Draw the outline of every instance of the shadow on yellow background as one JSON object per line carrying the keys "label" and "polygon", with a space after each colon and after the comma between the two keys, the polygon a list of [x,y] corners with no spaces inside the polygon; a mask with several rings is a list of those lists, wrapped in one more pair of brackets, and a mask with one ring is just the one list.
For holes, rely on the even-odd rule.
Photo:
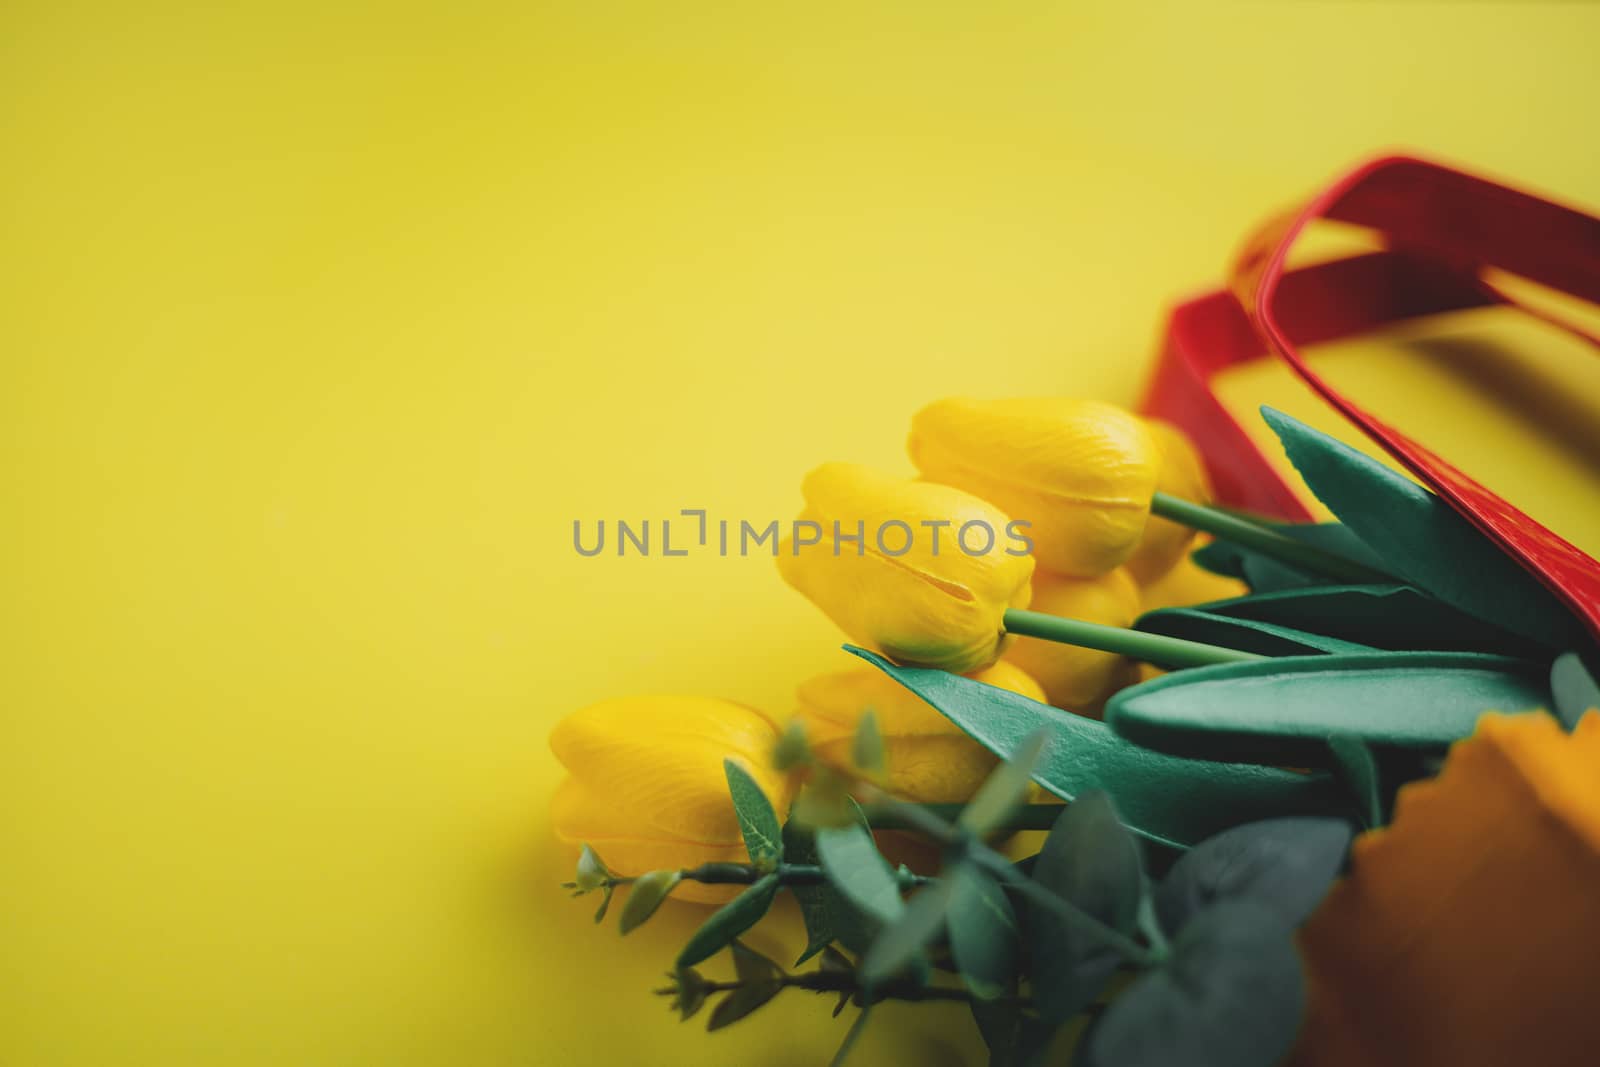
{"label": "shadow on yellow background", "polygon": [[[908,413],[941,394],[1085,393],[1132,401],[1167,301],[1212,283],[1236,241],[1261,217],[1377,147],[1406,144],[1593,205],[1600,193],[1592,134],[1600,8],[1571,4],[937,5],[338,5],[132,5],[15,2],[0,10],[0,419],[4,496],[0,935],[0,1064],[823,1064],[845,1028],[824,1002],[790,994],[741,1026],[708,1037],[648,995],[698,913],[674,910],[623,942],[557,888],[568,862],[548,844],[544,808],[555,774],[543,737],[563,712],[610,694],[705,690],[782,712],[801,677],[840,664],[837,634],[759,559],[577,557],[572,520],[661,518],[688,507],[761,522],[794,514],[801,472],[830,457],[900,468]],[[859,1063],[979,1063],[967,1020],[909,1007],[885,1013],[858,1051]]]}

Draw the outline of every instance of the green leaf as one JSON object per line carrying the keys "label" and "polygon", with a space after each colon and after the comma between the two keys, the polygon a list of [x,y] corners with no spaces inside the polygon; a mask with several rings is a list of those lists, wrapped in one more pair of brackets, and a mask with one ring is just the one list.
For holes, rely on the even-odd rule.
{"label": "green leaf", "polygon": [[905,909],[894,873],[878,850],[870,834],[860,824],[845,827],[824,829],[816,833],[817,850],[821,864],[831,884],[850,902],[868,916],[887,925],[899,921]]}
{"label": "green leaf", "polygon": [[703,1005],[710,991],[709,984],[699,972],[690,967],[674,972],[668,972],[668,978],[672,981],[673,996],[672,1007],[679,1012],[680,1021],[686,1021],[698,1012]]}
{"label": "green leaf", "polygon": [[731,991],[714,1008],[708,1020],[707,1032],[716,1031],[744,1018],[774,998],[782,988],[780,983],[745,985]]}
{"label": "green leaf", "polygon": [[1411,586],[1397,585],[1333,585],[1265,592],[1198,605],[1209,615],[1220,615],[1315,633],[1379,649],[1398,650],[1474,651],[1537,659],[1546,657],[1539,645],[1491,623],[1466,614]]}
{"label": "green leaf", "polygon": [[724,759],[724,771],[746,848],[751,861],[758,864],[780,862],[783,857],[782,831],[778,818],[768,798],[750,774],[733,760]]}
{"label": "green leaf", "polygon": [[947,916],[947,923],[951,952],[970,992],[979,999],[991,1000],[1005,995],[1015,987],[1020,951],[1019,922],[1009,900],[997,882],[971,863],[959,863],[945,876],[951,884],[951,896]]}
{"label": "green leaf", "polygon": [[1173,934],[1181,934],[1193,917],[1221,902],[1248,899],[1272,914],[1281,925],[1293,930],[1312,913],[1345,863],[1352,837],[1351,827],[1344,820],[1324,818],[1285,818],[1253,823],[1224,832],[1195,847],[1179,859],[1154,893],[1155,909],[1163,929]]}
{"label": "green leaf", "polygon": [[682,880],[681,872],[676,870],[658,870],[641,875],[632,883],[619,920],[620,933],[625,935],[651,918],[662,903]]}
{"label": "green leaf", "polygon": [[1049,731],[1040,728],[1019,743],[1009,758],[992,772],[958,816],[957,824],[975,835],[982,836],[1001,826],[1025,800],[1032,777],[1049,740]]}
{"label": "green leaf", "polygon": [[771,907],[780,885],[779,877],[776,873],[766,875],[745,889],[736,897],[713,914],[695,933],[681,951],[676,961],[678,968],[686,968],[702,962],[731,944],[733,940],[760,921]]}
{"label": "green leaf", "polygon": [[778,771],[786,771],[810,763],[811,754],[804,723],[796,718],[788,722],[773,751],[773,764]]}
{"label": "green leaf", "polygon": [[1053,739],[1033,777],[1047,790],[1069,801],[1090,790],[1112,791],[1125,826],[1151,842],[1170,847],[1187,847],[1231,826],[1263,818],[1296,814],[1347,814],[1349,802],[1335,781],[1325,775],[1308,775],[1248,764],[1226,764],[1177,758],[1143,749],[1117,736],[1102,722],[1065,712],[1014,693],[942,671],[899,667],[873,653],[846,645],[847,650],[884,671],[933,706],[991,752],[1004,758],[1032,731],[1048,727]]}
{"label": "green leaf", "polygon": [[856,768],[866,774],[882,774],[886,769],[887,758],[884,741],[878,728],[875,712],[869,709],[863,713],[858,721],[852,744],[852,762]]}
{"label": "green leaf", "polygon": [[607,885],[612,876],[596,852],[587,843],[582,846],[577,866],[574,884],[579,892],[587,892],[602,888]]}
{"label": "green leaf", "polygon": [[953,892],[953,883],[947,878],[942,878],[917,890],[906,905],[900,918],[880,931],[862,960],[858,970],[863,987],[869,991],[907,968],[943,932]]}
{"label": "green leaf", "polygon": [[1574,617],[1550,591],[1441,498],[1370,457],[1272,408],[1262,407],[1262,415],[1278,435],[1290,459],[1313,492],[1349,529],[1381,557],[1384,569],[1453,606],[1556,649],[1571,647],[1583,634]]}
{"label": "green leaf", "polygon": [[1568,652],[1556,659],[1551,669],[1551,688],[1555,709],[1564,726],[1570,731],[1576,728],[1578,721],[1587,711],[1600,709],[1600,685],[1587,669],[1578,653]]}
{"label": "green leaf", "polygon": [[1073,1064],[1084,1067],[1267,1067],[1279,1063],[1294,1043],[1304,1011],[1303,977],[1289,928],[1254,900],[1224,902],[1193,919],[1173,943],[1171,957],[1120,993],[1089,1032]]}
{"label": "green leaf", "polygon": [[[1130,936],[1136,927],[1145,882],[1136,839],[1123,827],[1108,795],[1101,790],[1086,793],[1067,806],[1046,839],[1032,870],[1033,881],[1115,931]],[[1077,1014],[1101,991],[1122,959],[1103,944],[1091,941],[1059,917],[1039,907],[1029,907],[1030,936],[1034,947],[1032,982],[1040,1013],[1047,1020],[1061,1023]]]}
{"label": "green leaf", "polygon": [[989,1067],[1041,1067],[1057,1027],[1023,1012],[1019,1001],[1011,999],[985,1001],[976,999],[970,1002],[971,1013],[990,1054]]}
{"label": "green leaf", "polygon": [[1369,646],[1258,620],[1233,618],[1198,608],[1166,608],[1143,614],[1133,626],[1140,631],[1216,645],[1265,656],[1285,656],[1324,653],[1328,654],[1371,651]]}
{"label": "green leaf", "polygon": [[1292,766],[1313,766],[1330,762],[1326,737],[1335,733],[1353,736],[1370,745],[1415,749],[1442,748],[1471,733],[1479,716],[1487,710],[1519,712],[1540,708],[1546,696],[1536,668],[1522,660],[1466,653],[1383,653],[1289,657],[1217,665],[1174,672],[1115,694],[1107,704],[1104,720],[1121,736],[1148,748],[1200,758],[1247,761]]}
{"label": "green leaf", "polygon": [[[1215,573],[1244,580],[1255,593],[1311,587],[1330,583],[1333,579],[1311,572],[1223,538],[1219,538],[1194,552],[1191,557],[1202,567]],[[1385,570],[1382,560],[1344,524],[1335,522],[1318,524],[1304,523],[1286,524],[1266,523],[1270,528],[1291,538],[1377,570]]]}
{"label": "green leaf", "polygon": [[[829,883],[795,884],[788,888],[799,904],[807,934],[807,946],[796,962],[797,967],[836,941],[859,955],[870,945],[874,925]],[[819,860],[814,833],[792,820],[784,826],[783,837],[787,862],[796,865],[817,865]]]}
{"label": "green leaf", "polygon": [[1332,770],[1350,792],[1365,829],[1376,829],[1385,823],[1383,812],[1384,807],[1379,766],[1370,748],[1358,738],[1347,734],[1335,734],[1328,738]]}

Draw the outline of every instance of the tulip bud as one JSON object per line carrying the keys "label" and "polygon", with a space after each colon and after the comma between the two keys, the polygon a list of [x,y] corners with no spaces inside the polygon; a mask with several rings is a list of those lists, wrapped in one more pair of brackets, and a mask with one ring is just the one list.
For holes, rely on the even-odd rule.
{"label": "tulip bud", "polygon": [[[882,739],[887,765],[886,789],[902,798],[923,803],[959,803],[967,801],[997,765],[997,759],[924,701],[878,670],[867,668],[823,674],[799,686],[797,719],[803,723],[813,751],[825,762],[850,766],[859,721],[870,710]],[[1042,702],[1045,694],[1022,670],[1002,661],[969,677]]]}
{"label": "tulip bud", "polygon": [[1146,612],[1168,607],[1180,607],[1247,595],[1250,589],[1243,581],[1208,571],[1186,556],[1165,574],[1154,582],[1142,584],[1139,610]]}
{"label": "tulip bud", "polygon": [[1070,576],[1095,577],[1119,566],[1134,550],[1146,522],[1160,464],[1159,447],[1143,420],[1111,404],[1067,398],[1029,398],[991,401],[951,398],[927,406],[914,417],[908,448],[912,461],[928,480],[970,491],[1028,526],[1040,567]]}
{"label": "tulip bud", "polygon": [[[1194,503],[1209,504],[1212,498],[1212,488],[1201,457],[1188,437],[1172,424],[1156,419],[1147,419],[1146,424],[1159,447],[1161,457],[1156,490]],[[1138,582],[1147,584],[1161,578],[1184,558],[1195,537],[1194,529],[1152,515],[1126,567]]]}
{"label": "tulip bud", "polygon": [[[573,848],[591,843],[618,876],[638,876],[654,870],[674,871],[708,862],[748,862],[723,765],[724,757],[736,760],[750,773],[779,813],[788,809],[790,782],[769,764],[780,731],[772,720],[754,708],[713,698],[682,696],[616,698],[576,711],[557,724],[550,736],[551,749],[570,774],[557,788],[551,817],[557,837]],[[738,888],[686,882],[672,891],[675,898],[703,902],[729,900]]]}
{"label": "tulip bud", "polygon": [[854,464],[827,463],[808,474],[801,487],[807,504],[795,526],[821,532],[815,540],[796,537],[780,546],[777,562],[784,580],[812,600],[855,641],[903,664],[966,672],[987,666],[998,658],[1004,641],[1003,616],[1006,608],[1027,606],[1033,562],[1024,545],[1009,536],[1010,519],[990,504],[952,487],[894,478]]}
{"label": "tulip bud", "polygon": [[[1105,699],[1118,689],[1137,681],[1137,667],[1119,654],[1019,636],[1002,661],[1019,666],[1042,687],[1052,705],[1083,714],[1097,714]],[[1119,568],[1097,578],[1078,579],[1037,571],[1034,580],[1033,610],[1109,626],[1128,627],[1140,611],[1140,589],[1125,569]]]}

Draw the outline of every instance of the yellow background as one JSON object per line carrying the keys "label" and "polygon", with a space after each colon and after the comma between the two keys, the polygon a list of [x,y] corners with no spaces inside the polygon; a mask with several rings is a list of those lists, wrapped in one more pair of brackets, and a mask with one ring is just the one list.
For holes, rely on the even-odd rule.
{"label": "yellow background", "polygon": [[[836,634],[759,559],[578,559],[571,520],[660,518],[688,506],[761,521],[794,513],[800,473],[828,457],[899,467],[908,412],[937,395],[1079,392],[1132,401],[1169,299],[1211,284],[1238,240],[1261,217],[1377,147],[1408,144],[1594,205],[1600,198],[1594,131],[1600,8],[1581,4],[693,4],[129,4],[11,1],[0,10],[0,402],[4,669],[0,673],[0,1064],[821,1064],[845,1027],[798,993],[709,1039],[647,995],[698,913],[677,908],[623,943],[555,888],[569,868],[549,844],[543,806],[555,778],[544,735],[563,712],[614,693],[710,691],[784,712],[796,680],[840,662]],[[859,1062],[973,1063],[967,1024],[912,1007],[870,1031]]]}

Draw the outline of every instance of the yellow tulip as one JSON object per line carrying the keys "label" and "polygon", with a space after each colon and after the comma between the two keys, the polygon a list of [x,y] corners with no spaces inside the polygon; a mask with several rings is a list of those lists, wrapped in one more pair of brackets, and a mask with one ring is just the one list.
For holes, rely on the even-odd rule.
{"label": "yellow tulip", "polygon": [[1357,838],[1348,873],[1301,931],[1301,951],[1307,978],[1307,1014],[1292,1063],[1296,1067],[1414,1067],[1537,1063],[1541,1067],[1581,1067],[1595,1062],[1594,995],[1600,983],[1600,726],[1600,713],[1590,712],[1569,736],[1548,714],[1486,715],[1472,737],[1454,745],[1441,776],[1402,788],[1391,827]]}
{"label": "yellow tulip", "polygon": [[1026,523],[1041,568],[1076,577],[1096,577],[1122,564],[1134,551],[1146,522],[1160,466],[1160,448],[1144,421],[1115,405],[1069,398],[1029,398],[991,401],[951,398],[929,405],[915,415],[907,448],[914,463],[928,480],[965,489]]}
{"label": "yellow tulip", "polygon": [[[1162,420],[1147,419],[1146,424],[1159,446],[1161,457],[1156,490],[1194,503],[1209,504],[1212,498],[1212,488],[1201,457],[1188,437],[1176,427]],[[1142,585],[1153,582],[1167,573],[1184,558],[1194,539],[1195,530],[1152,515],[1147,523],[1137,546],[1125,566]]]}
{"label": "yellow tulip", "polygon": [[[647,696],[608,700],[574,712],[557,724],[550,736],[551,749],[569,774],[559,785],[553,803],[553,826],[559,839],[574,849],[589,843],[611,871],[635,877],[652,870],[690,867],[709,862],[748,862],[726,781],[723,759],[733,759],[752,775],[781,817],[787,810],[792,791],[788,778],[771,767],[771,754],[780,732],[772,719],[756,709],[720,699],[691,696]],[[738,888],[685,882],[673,894],[675,898],[711,902],[729,899]]]}
{"label": "yellow tulip", "polygon": [[[1038,682],[1054,706],[1085,714],[1097,713],[1106,698],[1119,688],[1137,681],[1137,666],[1118,654],[1028,637],[1018,637],[1002,661],[1017,665]],[[1126,569],[1119,568],[1097,578],[1069,578],[1037,570],[1033,582],[1033,610],[1115,627],[1128,627],[1140,612],[1140,589]]]}
{"label": "yellow tulip", "polygon": [[1008,531],[1012,521],[994,506],[955,488],[888,476],[854,464],[828,463],[807,474],[802,487],[806,505],[795,525],[797,535],[780,546],[776,560],[783,578],[819,606],[853,640],[903,664],[966,672],[994,663],[1006,639],[1001,621],[1007,607],[1027,607],[1034,560]]}
{"label": "yellow tulip", "polygon": [[[804,725],[809,746],[823,761],[848,767],[857,726],[862,715],[870,709],[885,743],[889,790],[900,797],[922,803],[958,803],[967,801],[997,764],[997,759],[920,698],[877,669],[865,668],[825,674],[813,678],[799,686],[796,718]],[[1043,702],[1044,694],[1036,682],[1016,667],[1001,661],[968,677]]]}

